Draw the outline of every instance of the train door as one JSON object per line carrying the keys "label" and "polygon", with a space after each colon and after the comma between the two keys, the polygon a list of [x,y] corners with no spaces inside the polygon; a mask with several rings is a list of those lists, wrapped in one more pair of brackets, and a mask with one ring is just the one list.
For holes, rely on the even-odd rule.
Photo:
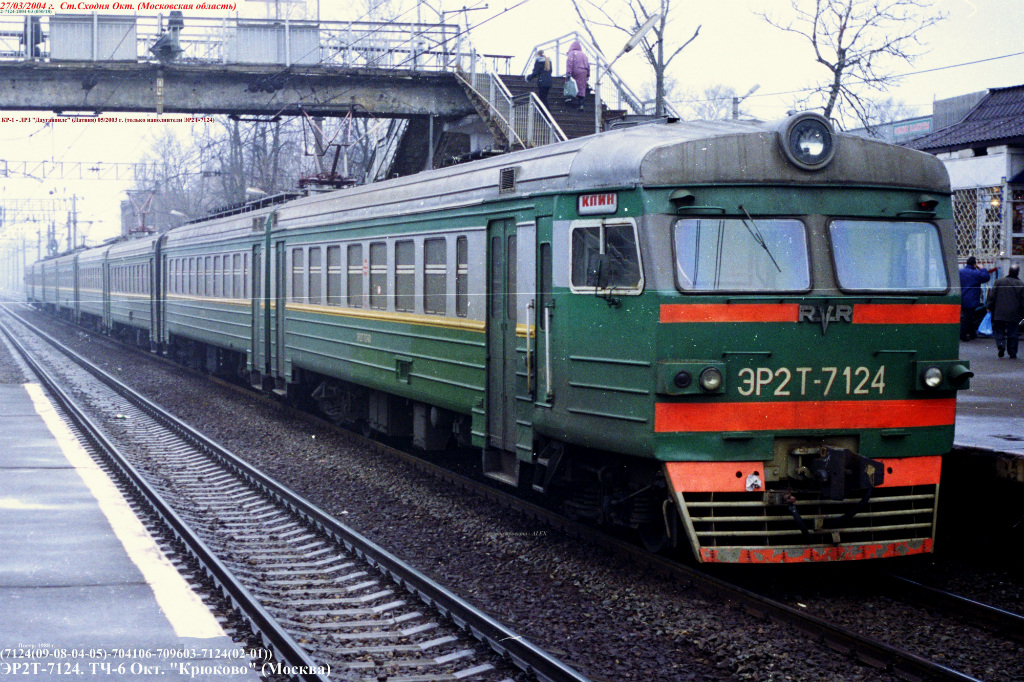
{"label": "train door", "polygon": [[287,286],[287,265],[285,241],[278,241],[275,245],[274,260],[275,264],[274,295],[274,326],[273,343],[271,349],[275,381],[274,391],[280,393],[286,390],[285,339],[286,296]]}
{"label": "train door", "polygon": [[72,260],[72,270],[71,274],[72,282],[72,308],[73,306],[72,318],[76,324],[81,322],[81,298],[80,294],[81,288],[81,284],[79,278],[79,255],[76,254]]}
{"label": "train door", "polygon": [[262,377],[269,373],[269,308],[267,304],[269,297],[268,292],[264,291],[263,254],[262,245],[257,243],[252,248],[250,275],[251,309],[251,330],[250,379],[251,385],[255,388],[262,388]]}
{"label": "train door", "polygon": [[111,328],[111,285],[110,266],[105,256],[102,265],[102,318],[101,327],[104,332],[109,332]]}
{"label": "train door", "polygon": [[537,299],[536,273],[537,251],[537,223],[530,222],[517,224],[515,237],[516,247],[516,290],[514,294],[515,315],[512,321],[515,329],[515,373],[514,380],[516,410],[515,427],[515,449],[519,461],[532,462],[534,453],[532,417],[536,392],[536,339],[537,325],[536,321]]}
{"label": "train door", "polygon": [[487,343],[488,352],[487,407],[488,440],[483,457],[483,471],[486,475],[510,484],[518,484],[518,460],[515,454],[516,401],[515,397],[516,375],[516,317],[517,265],[516,226],[514,218],[490,221],[488,226]]}

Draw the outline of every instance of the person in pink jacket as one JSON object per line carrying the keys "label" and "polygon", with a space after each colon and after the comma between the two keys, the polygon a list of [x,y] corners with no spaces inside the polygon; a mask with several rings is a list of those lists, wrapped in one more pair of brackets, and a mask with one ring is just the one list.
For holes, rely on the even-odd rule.
{"label": "person in pink jacket", "polygon": [[577,97],[575,103],[581,111],[587,90],[587,82],[589,78],[590,70],[589,60],[584,53],[578,39],[571,43],[567,56],[567,77],[571,78],[576,82],[577,88]]}

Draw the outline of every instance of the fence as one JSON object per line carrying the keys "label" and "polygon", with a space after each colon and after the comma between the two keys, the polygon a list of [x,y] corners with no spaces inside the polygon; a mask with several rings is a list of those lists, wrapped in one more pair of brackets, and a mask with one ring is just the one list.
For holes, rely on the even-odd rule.
{"label": "fence", "polygon": [[[471,47],[457,24],[385,22],[335,22],[189,17],[180,30],[161,16],[123,15],[59,14],[38,17],[0,16],[0,61],[114,61],[159,62],[153,48],[165,35],[174,36],[174,62],[190,64],[240,64],[309,65],[439,71],[450,71],[470,60]],[[508,73],[512,57],[501,55],[476,55],[473,59],[489,61],[492,70]]]}

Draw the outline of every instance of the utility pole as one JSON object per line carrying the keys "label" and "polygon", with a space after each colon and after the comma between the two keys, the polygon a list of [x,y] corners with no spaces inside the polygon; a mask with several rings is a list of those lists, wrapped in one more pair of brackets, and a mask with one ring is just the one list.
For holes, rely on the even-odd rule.
{"label": "utility pole", "polygon": [[755,84],[746,94],[741,97],[732,97],[732,119],[737,120],[739,116],[739,107],[742,102],[753,94],[757,90],[759,89],[759,84]]}

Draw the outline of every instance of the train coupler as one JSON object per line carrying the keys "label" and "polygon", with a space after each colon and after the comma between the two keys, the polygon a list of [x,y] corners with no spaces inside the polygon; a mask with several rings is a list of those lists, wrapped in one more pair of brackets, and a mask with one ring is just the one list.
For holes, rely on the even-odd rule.
{"label": "train coupler", "polygon": [[822,494],[826,499],[840,501],[848,498],[853,491],[869,490],[884,483],[884,466],[882,462],[868,458],[848,449],[822,446],[819,451],[819,457],[809,462],[809,469],[820,486]]}

